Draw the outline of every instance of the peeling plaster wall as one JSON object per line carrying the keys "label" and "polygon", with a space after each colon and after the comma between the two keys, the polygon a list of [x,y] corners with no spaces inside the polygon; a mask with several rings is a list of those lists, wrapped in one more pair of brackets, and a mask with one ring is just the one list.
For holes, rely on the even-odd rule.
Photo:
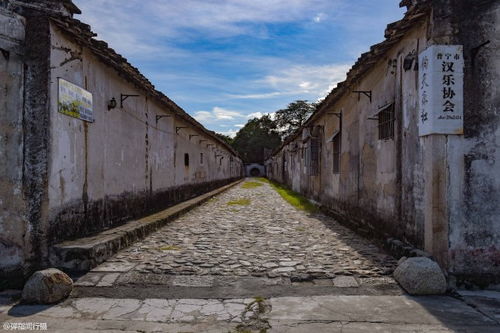
{"label": "peeling plaster wall", "polygon": [[[500,2],[491,0],[471,1],[461,0],[452,5],[450,1],[432,2],[432,11],[404,35],[403,39],[389,49],[371,69],[349,87],[349,90],[372,91],[372,103],[362,94],[359,99],[353,92],[340,95],[307,125],[311,128],[318,125],[325,126],[324,138],[330,138],[339,128],[339,123],[333,113],[343,112],[340,174],[333,174],[333,148],[331,142],[322,140],[321,171],[319,176],[307,175],[300,136],[287,144],[266,162],[269,176],[315,200],[319,200],[328,210],[357,229],[384,237],[394,237],[430,253],[450,273],[461,279],[469,279],[486,284],[499,281],[500,271],[500,183],[499,149],[500,135],[499,95],[500,67],[499,49]],[[464,46],[465,69],[464,84],[464,135],[431,135],[419,137],[417,125],[419,121],[418,70],[414,66],[404,69],[404,58],[419,54],[432,44],[456,44]],[[375,115],[378,107],[393,102],[395,107],[395,135],[393,140],[379,140]],[[282,154],[295,163],[285,165],[286,178],[281,171]],[[313,189],[319,184],[320,190]]]}
{"label": "peeling plaster wall", "polygon": [[[182,119],[166,105],[105,64],[90,50],[80,45],[50,21],[50,16],[70,15],[54,1],[55,7],[45,7],[45,3],[7,4],[0,3],[0,76],[3,87],[0,98],[0,244],[0,288],[16,286],[34,270],[45,267],[49,247],[56,242],[88,235],[162,209],[224,185],[243,176],[243,165],[240,159],[207,132]],[[62,78],[93,93],[94,122],[90,123],[58,113],[58,78]],[[139,97],[129,97],[120,109],[120,94],[135,94]],[[108,111],[108,102],[113,96],[118,102],[118,107]],[[189,166],[184,166],[184,154],[189,154]],[[168,116],[157,120],[156,115]]]}
{"label": "peeling plaster wall", "polygon": [[[372,91],[372,101],[366,96],[353,93],[346,94],[341,97],[310,124],[310,128],[322,125],[320,164],[320,173],[316,176],[308,175],[302,149],[306,148],[307,143],[298,138],[284,147],[267,162],[272,168],[269,173],[270,177],[321,203],[338,217],[372,233],[396,237],[422,249],[424,241],[424,185],[422,171],[424,162],[422,152],[424,143],[420,141],[417,128],[418,112],[417,70],[413,67],[405,71],[402,65],[404,57],[412,52],[416,53],[426,46],[426,24],[422,23],[408,32],[402,40],[391,48],[383,58],[373,65],[370,71],[351,88],[351,90]],[[393,139],[379,141],[377,113],[381,108],[393,102],[395,110],[395,134]],[[341,144],[340,173],[333,173],[333,144],[329,139],[340,129]],[[283,154],[290,163],[286,163],[284,176],[282,171],[283,165]],[[335,114],[342,113],[342,120]]]}
{"label": "peeling plaster wall", "polygon": [[[452,10],[453,25],[458,32],[453,42],[464,45],[466,65],[465,69],[464,104],[464,135],[461,139],[449,138],[446,148],[451,157],[449,161],[450,178],[448,200],[450,216],[449,227],[450,256],[452,264],[450,270],[455,274],[464,276],[482,274],[487,280],[489,275],[495,277],[496,283],[500,282],[500,159],[500,89],[498,85],[500,78],[500,2],[491,0],[482,0],[471,6],[468,1],[458,1],[456,6],[443,8],[444,15]],[[479,18],[471,21],[470,17]]]}
{"label": "peeling plaster wall", "polygon": [[[58,241],[87,234],[107,228],[200,194],[241,176],[241,161],[224,147],[186,122],[145,94],[140,87],[136,87],[97,59],[91,52],[75,43],[55,26],[51,24],[51,101],[51,140],[49,173],[49,219],[50,223],[47,242],[51,244]],[[59,113],[57,108],[58,78],[62,78],[90,91],[93,95],[94,114],[95,122],[89,123]],[[119,106],[108,111],[108,101],[114,96]],[[120,107],[120,94],[139,95],[127,98]],[[189,155],[189,166],[185,165],[185,154]],[[156,115],[167,116],[156,121]]]}
{"label": "peeling plaster wall", "polygon": [[0,8],[0,136],[0,279],[12,275],[24,273],[22,265],[26,257],[25,248],[30,235],[26,221],[27,209],[22,193],[23,175],[23,153],[24,145],[22,128],[23,124],[24,65],[23,59],[24,51],[22,47],[25,37],[25,20],[20,16]]}

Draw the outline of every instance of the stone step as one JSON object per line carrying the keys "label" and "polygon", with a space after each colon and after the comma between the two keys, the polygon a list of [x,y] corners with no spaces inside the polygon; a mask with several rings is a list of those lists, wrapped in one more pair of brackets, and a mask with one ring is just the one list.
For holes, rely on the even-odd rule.
{"label": "stone step", "polygon": [[155,214],[147,216],[138,220],[131,221],[123,225],[107,230],[95,235],[74,240],[62,242],[51,247],[49,256],[51,265],[60,269],[71,272],[81,272],[90,270],[112,256],[120,250],[145,237],[186,212],[234,186],[240,183],[242,179],[197,197],[168,208]]}

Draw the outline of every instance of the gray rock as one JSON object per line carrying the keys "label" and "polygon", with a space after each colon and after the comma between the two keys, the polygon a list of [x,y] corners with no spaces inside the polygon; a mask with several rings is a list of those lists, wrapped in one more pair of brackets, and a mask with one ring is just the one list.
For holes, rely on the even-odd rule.
{"label": "gray rock", "polygon": [[405,256],[404,256],[399,259],[397,264],[400,265],[406,260],[409,259]]}
{"label": "gray rock", "polygon": [[48,304],[56,303],[64,299],[70,295],[73,287],[73,282],[71,278],[63,272],[57,269],[52,268],[47,270],[38,271],[33,274],[25,285],[22,294],[22,298],[25,303]]}
{"label": "gray rock", "polygon": [[394,272],[394,277],[403,288],[411,295],[436,295],[445,293],[447,286],[445,276],[437,263],[425,257],[412,257],[404,261],[398,266]]}

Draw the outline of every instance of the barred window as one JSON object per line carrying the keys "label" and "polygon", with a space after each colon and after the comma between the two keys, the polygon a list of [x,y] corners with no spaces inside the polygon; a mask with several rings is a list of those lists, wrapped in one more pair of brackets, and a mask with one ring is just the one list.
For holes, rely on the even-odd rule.
{"label": "barred window", "polygon": [[319,165],[320,147],[320,143],[319,139],[315,138],[311,138],[310,142],[309,169],[309,175],[314,176],[318,175],[319,173]]}
{"label": "barred window", "polygon": [[339,133],[332,139],[333,147],[333,173],[336,174],[340,173],[340,166],[341,146],[341,134]]}
{"label": "barred window", "polygon": [[185,153],[184,156],[184,163],[186,167],[189,167],[189,154]]}
{"label": "barred window", "polygon": [[388,140],[394,138],[394,103],[392,105],[383,110],[378,113],[378,124],[379,140]]}
{"label": "barred window", "polygon": [[200,153],[200,164],[203,165],[204,161],[204,157],[203,153]]}

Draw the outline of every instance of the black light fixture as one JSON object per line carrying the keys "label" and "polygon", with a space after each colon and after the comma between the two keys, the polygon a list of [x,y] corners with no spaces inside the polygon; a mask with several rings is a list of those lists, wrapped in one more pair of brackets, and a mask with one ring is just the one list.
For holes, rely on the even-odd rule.
{"label": "black light fixture", "polygon": [[117,107],[117,102],[115,98],[113,97],[108,103],[108,111],[109,111]]}

